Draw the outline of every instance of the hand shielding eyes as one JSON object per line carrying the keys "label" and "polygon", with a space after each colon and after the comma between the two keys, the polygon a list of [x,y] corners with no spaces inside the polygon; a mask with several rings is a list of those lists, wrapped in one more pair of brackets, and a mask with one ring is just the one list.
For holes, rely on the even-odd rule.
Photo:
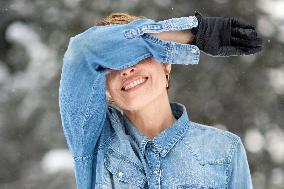
{"label": "hand shielding eyes", "polygon": [[195,15],[197,18],[199,23],[197,28],[193,29],[195,36],[193,44],[198,46],[200,50],[210,55],[215,56],[228,56],[247,55],[256,53],[262,50],[262,38],[258,34],[254,26],[250,24],[245,23],[241,21],[237,18],[231,17],[203,17],[200,13],[196,12]]}

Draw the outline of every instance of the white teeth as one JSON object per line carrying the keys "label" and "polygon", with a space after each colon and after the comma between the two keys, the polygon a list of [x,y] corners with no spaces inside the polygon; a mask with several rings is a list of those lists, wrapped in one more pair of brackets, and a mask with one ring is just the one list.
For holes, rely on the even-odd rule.
{"label": "white teeth", "polygon": [[146,79],[141,79],[137,80],[133,82],[132,82],[126,86],[125,85],[125,90],[127,90],[136,86],[144,82],[145,82]]}

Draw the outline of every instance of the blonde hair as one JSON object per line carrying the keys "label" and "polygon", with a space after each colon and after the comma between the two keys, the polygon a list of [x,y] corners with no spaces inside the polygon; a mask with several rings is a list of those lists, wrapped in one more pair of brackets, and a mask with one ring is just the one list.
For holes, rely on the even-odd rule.
{"label": "blonde hair", "polygon": [[128,14],[130,13],[122,12],[115,12],[117,13],[112,13],[102,20],[97,22],[96,23],[95,25],[99,26],[103,26],[113,24],[127,24],[134,20],[140,19],[143,18],[147,18],[143,16],[138,16]]}

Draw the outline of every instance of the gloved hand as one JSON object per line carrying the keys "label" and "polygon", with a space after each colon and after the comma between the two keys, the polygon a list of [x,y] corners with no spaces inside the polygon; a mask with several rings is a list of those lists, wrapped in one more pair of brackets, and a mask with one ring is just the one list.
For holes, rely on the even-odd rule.
{"label": "gloved hand", "polygon": [[247,55],[256,53],[262,50],[262,39],[258,35],[256,31],[254,26],[242,22],[236,18],[232,18],[230,17],[226,18],[222,17],[204,17],[199,13],[195,11],[195,15],[198,20],[198,27],[193,29],[192,31],[195,37],[192,43],[193,44],[199,47],[199,49],[208,54],[214,56],[228,56]]}

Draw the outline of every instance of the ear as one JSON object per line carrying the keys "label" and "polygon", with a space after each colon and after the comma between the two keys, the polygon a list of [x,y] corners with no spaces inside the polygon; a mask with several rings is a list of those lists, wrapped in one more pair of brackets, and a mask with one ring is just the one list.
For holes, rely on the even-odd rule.
{"label": "ear", "polygon": [[112,98],[107,88],[106,90],[106,95],[108,99]]}
{"label": "ear", "polygon": [[167,74],[171,72],[171,64],[169,63],[163,63],[165,73],[167,73]]}

